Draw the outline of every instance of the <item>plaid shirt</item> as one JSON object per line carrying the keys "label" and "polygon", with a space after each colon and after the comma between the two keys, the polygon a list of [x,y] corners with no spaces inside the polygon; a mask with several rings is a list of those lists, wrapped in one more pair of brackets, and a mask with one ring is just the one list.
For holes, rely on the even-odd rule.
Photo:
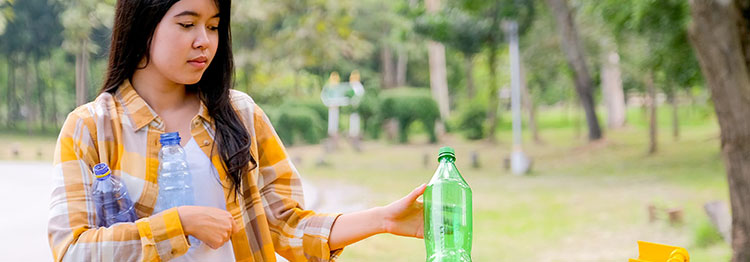
{"label": "plaid shirt", "polygon": [[[54,163],[55,170],[48,225],[49,241],[55,261],[166,261],[186,253],[189,247],[176,207],[154,215],[153,210],[158,195],[157,172],[160,134],[164,133],[164,123],[137,93],[127,80],[114,94],[102,93],[94,101],[79,107],[69,114],[60,133],[55,152]],[[292,261],[333,261],[342,250],[329,250],[328,239],[332,225],[339,214],[320,214],[303,209],[303,194],[299,175],[267,117],[247,94],[232,89],[231,102],[251,136],[251,154],[259,165],[242,178],[241,195],[234,194],[214,142],[214,124],[204,104],[191,123],[191,134],[217,170],[223,184],[227,210],[242,229],[231,237],[236,261],[276,261],[275,252]],[[135,205],[138,220],[132,223],[119,223],[107,228],[96,226],[96,211],[91,193],[93,179],[92,166],[101,162],[109,164],[113,174],[124,182]]]}

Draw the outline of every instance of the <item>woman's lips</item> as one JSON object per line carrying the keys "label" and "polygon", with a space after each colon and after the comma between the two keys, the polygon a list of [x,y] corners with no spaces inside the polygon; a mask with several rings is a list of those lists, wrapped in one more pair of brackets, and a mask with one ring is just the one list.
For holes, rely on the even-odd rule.
{"label": "woman's lips", "polygon": [[204,61],[188,61],[188,63],[197,68],[204,68],[206,66],[206,62]]}
{"label": "woman's lips", "polygon": [[202,56],[195,58],[188,61],[188,63],[197,68],[201,69],[205,67],[207,63],[207,59],[205,56]]}

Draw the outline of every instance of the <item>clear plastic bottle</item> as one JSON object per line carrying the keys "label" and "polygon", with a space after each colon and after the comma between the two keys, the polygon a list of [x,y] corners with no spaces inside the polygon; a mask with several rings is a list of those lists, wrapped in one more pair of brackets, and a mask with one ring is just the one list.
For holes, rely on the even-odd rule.
{"label": "clear plastic bottle", "polygon": [[428,262],[464,262],[471,261],[471,255],[473,227],[472,202],[472,191],[455,166],[455,151],[449,147],[444,147],[439,150],[438,160],[440,164],[437,170],[428,185],[423,195],[424,201],[425,242]]}
{"label": "clear plastic bottle", "polygon": [[[185,151],[180,144],[181,139],[178,132],[166,133],[160,135],[160,142],[162,146],[158,155],[159,159],[158,179],[159,193],[154,211],[154,214],[173,207],[186,206],[195,204],[195,198],[193,189],[192,178],[186,159],[186,155]],[[191,235],[189,239],[192,246],[197,246],[200,242]]]}
{"label": "clear plastic bottle", "polygon": [[107,227],[120,222],[133,222],[137,220],[133,203],[129,197],[126,187],[119,179],[111,175],[110,169],[106,163],[101,163],[94,166],[93,170],[97,179],[95,180],[92,193],[97,211],[97,222],[98,226]]}

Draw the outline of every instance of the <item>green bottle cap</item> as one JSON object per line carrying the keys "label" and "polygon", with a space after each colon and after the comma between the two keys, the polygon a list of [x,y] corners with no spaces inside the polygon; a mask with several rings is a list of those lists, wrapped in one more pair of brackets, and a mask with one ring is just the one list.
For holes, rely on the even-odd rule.
{"label": "green bottle cap", "polygon": [[445,146],[447,147],[442,147],[439,149],[438,160],[443,157],[445,156],[449,156],[455,159],[455,152],[453,148],[449,147]]}

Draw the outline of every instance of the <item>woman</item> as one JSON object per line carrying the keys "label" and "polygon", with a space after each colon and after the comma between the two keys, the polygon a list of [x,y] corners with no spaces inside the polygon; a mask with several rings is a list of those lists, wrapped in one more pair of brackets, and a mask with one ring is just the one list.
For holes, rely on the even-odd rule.
{"label": "woman", "polygon": [[[56,173],[48,226],[50,243],[55,260],[86,261],[95,260],[139,261],[178,260],[193,261],[275,261],[275,252],[292,261],[333,261],[345,246],[379,233],[385,233],[422,238],[422,204],[415,199],[424,192],[424,185],[417,188],[407,196],[386,206],[348,214],[319,214],[301,208],[302,192],[299,176],[267,117],[248,95],[231,89],[233,80],[230,23],[230,0],[117,0],[107,76],[101,94],[92,102],[75,109],[67,118],[59,136],[55,158]],[[158,193],[157,178],[159,135],[166,132],[179,132],[182,146],[186,148],[194,180],[220,182],[196,184],[196,206],[181,206],[152,214]],[[119,223],[107,228],[97,228],[91,193],[92,176],[91,167],[98,163],[107,163],[118,177],[126,184],[140,219],[132,223]],[[208,248],[189,248],[188,235],[194,236]]]}

